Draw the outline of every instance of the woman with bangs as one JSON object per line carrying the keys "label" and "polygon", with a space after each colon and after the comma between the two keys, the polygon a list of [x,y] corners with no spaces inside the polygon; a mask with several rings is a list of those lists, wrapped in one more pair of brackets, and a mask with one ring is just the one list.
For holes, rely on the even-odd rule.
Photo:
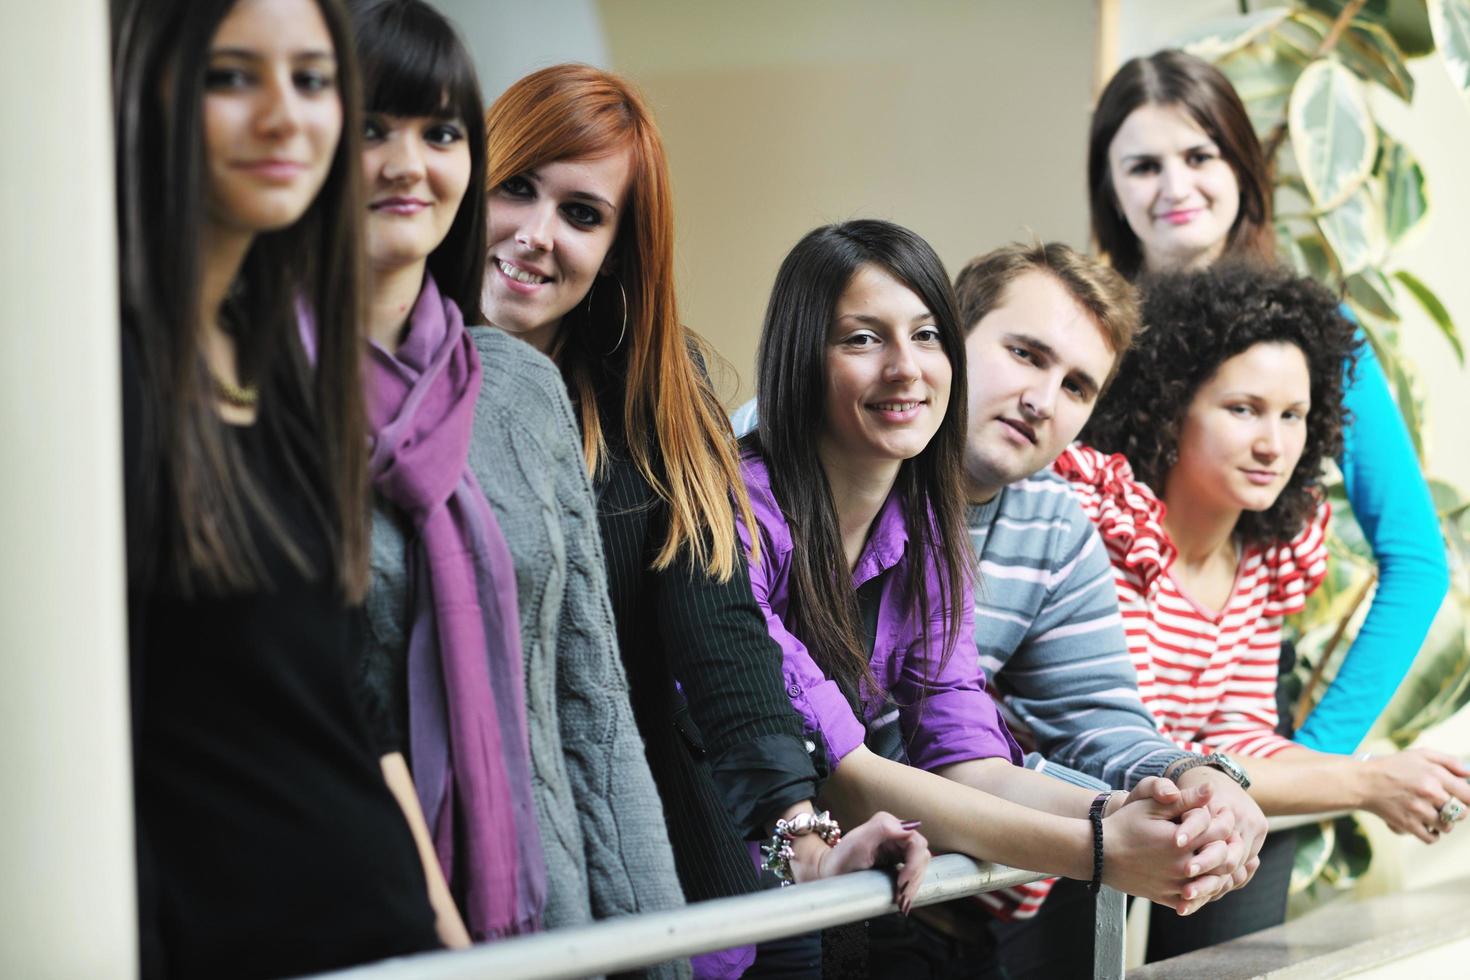
{"label": "woman with bangs", "polygon": [[[331,970],[438,946],[424,877],[409,828],[387,785],[350,686],[368,571],[366,437],[362,423],[359,242],[358,81],[346,14],[337,0],[121,0],[112,6],[122,308],[122,377],[141,969],[142,976],[275,977]],[[316,325],[314,367],[301,341],[298,311],[309,311]]]}
{"label": "woman with bangs", "polygon": [[[779,649],[770,641],[753,600],[734,518],[750,511],[740,483],[734,440],[704,368],[698,339],[679,322],[674,292],[672,195],[661,138],[643,99],[622,78],[587,66],[558,64],[513,83],[487,112],[489,261],[482,301],[487,321],[550,356],[562,374],[581,433],[581,455],[595,491],[616,635],[629,680],[633,709],[665,810],[663,817],[686,898],[697,900],[747,893],[758,886],[750,842],[768,839],[782,818],[790,829],[813,830],[818,773],[781,681]],[[816,831],[791,834],[793,877],[802,881],[871,865],[880,854],[905,856],[908,880],[921,875],[927,853],[922,837],[884,813],[844,835],[834,848]],[[754,959],[750,948],[696,958],[698,976],[739,976]]]}
{"label": "woman with bangs", "polygon": [[[485,143],[480,91],[470,56],[450,22],[420,0],[361,0],[350,5],[367,94],[362,161],[371,292],[367,318],[371,478],[378,498],[372,521],[372,575],[360,685],[389,778],[410,816],[433,888],[441,938],[453,945],[683,904],[656,796],[634,722],[613,634],[593,501],[569,405],[553,366],[529,347],[485,326],[478,306],[485,264]],[[649,972],[677,976],[676,965]]]}
{"label": "woman with bangs", "polygon": [[[1470,803],[1469,767],[1447,754],[1419,748],[1364,761],[1313,751],[1277,733],[1276,672],[1283,618],[1299,611],[1326,574],[1328,509],[1319,487],[1324,462],[1341,450],[1347,418],[1342,364],[1355,356],[1354,328],[1338,312],[1336,301],[1319,285],[1281,270],[1222,263],[1200,272],[1179,271],[1153,277],[1144,296],[1144,330],[1081,435],[1054,466],[1072,485],[1107,547],[1141,696],[1162,732],[1194,756],[1170,765],[1169,776],[1198,763],[1220,766],[1240,780],[1268,816],[1362,808],[1430,844],[1454,827]],[[1162,959],[1280,923],[1284,918],[1291,861],[1264,862],[1255,880],[1195,920],[1154,915],[1150,929],[1149,959]]]}

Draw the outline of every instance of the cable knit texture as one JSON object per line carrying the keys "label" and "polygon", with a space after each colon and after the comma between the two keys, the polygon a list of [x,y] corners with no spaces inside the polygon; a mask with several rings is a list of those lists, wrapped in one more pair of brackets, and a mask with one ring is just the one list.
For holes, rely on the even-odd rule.
{"label": "cable knit texture", "polygon": [[[627,681],[618,651],[593,493],[582,464],[579,439],[561,377],[552,363],[525,343],[488,328],[470,328],[485,369],[468,460],[499,521],[515,561],[523,647],[533,786],[547,863],[548,893],[544,922],[548,929],[683,904],[658,796],[629,703]],[[380,508],[373,522],[373,584],[367,603],[371,647],[364,659],[362,685],[386,751],[402,744],[402,673],[410,599],[402,525],[395,515]],[[680,962],[649,971],[650,976],[688,975]]]}

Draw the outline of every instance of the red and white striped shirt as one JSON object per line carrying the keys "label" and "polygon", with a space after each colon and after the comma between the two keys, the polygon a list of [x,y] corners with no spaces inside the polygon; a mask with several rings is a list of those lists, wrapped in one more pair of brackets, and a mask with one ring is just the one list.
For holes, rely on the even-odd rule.
{"label": "red and white striped shirt", "polygon": [[1161,524],[1165,507],[1147,486],[1136,481],[1123,455],[1106,456],[1090,447],[1073,445],[1058,458],[1053,468],[1068,480],[1088,516],[1098,528],[1109,551],[1130,654],[1138,677],[1140,694],[1163,734],[1189,752],[1222,751],[1246,756],[1269,757],[1294,744],[1277,734],[1276,689],[1283,617],[1302,610],[1306,596],[1322,582],[1326,572],[1325,528],[1331,511],[1324,502],[1308,524],[1289,544],[1243,545],[1232,592],[1218,613],[1202,607],[1175,582],[1169,571],[1177,550]]}

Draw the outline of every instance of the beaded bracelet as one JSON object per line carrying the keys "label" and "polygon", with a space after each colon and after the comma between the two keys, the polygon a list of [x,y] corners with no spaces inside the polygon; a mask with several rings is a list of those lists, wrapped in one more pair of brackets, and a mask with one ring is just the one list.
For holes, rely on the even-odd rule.
{"label": "beaded bracelet", "polygon": [[1092,879],[1088,886],[1090,894],[1097,895],[1101,887],[1104,862],[1103,829],[1103,813],[1111,797],[1111,791],[1098,794],[1091,803],[1088,814],[1093,833],[1094,858]]}
{"label": "beaded bracelet", "polygon": [[789,820],[779,819],[770,840],[761,846],[763,856],[762,867],[776,876],[784,886],[795,882],[790,863],[795,854],[790,844],[796,837],[815,832],[829,847],[835,847],[841,838],[841,830],[836,820],[831,817],[829,812],[816,813],[808,811],[798,814]]}

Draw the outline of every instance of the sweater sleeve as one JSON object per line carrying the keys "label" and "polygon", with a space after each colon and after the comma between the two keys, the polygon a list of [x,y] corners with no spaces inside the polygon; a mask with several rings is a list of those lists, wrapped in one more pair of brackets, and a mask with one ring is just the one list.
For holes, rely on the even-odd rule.
{"label": "sweater sleeve", "polygon": [[[598,918],[680,907],[683,900],[664,823],[664,815],[629,701],[628,684],[618,649],[593,490],[581,461],[580,442],[567,398],[551,365],[547,362],[544,381],[554,417],[547,426],[553,448],[544,463],[553,468],[566,551],[566,592],[560,607],[555,655],[557,711],[566,767],[581,826],[592,912]],[[648,975],[664,975],[660,967]]]}
{"label": "sweater sleeve", "polygon": [[1139,695],[1137,677],[1127,648],[1110,561],[1100,538],[1074,499],[1065,503],[1075,533],[1066,540],[1066,551],[1047,563],[1051,580],[1042,606],[1000,674],[1009,705],[1033,732],[1045,759],[1032,752],[1025,764],[1072,783],[1065,770],[1077,770],[1110,786],[1130,789],[1146,776],[1156,776],[1184,753],[1160,733]]}
{"label": "sweater sleeve", "polygon": [[1416,657],[1448,587],[1448,568],[1442,537],[1430,495],[1402,419],[1371,346],[1364,343],[1358,356],[1355,376],[1346,391],[1345,403],[1352,415],[1340,464],[1350,504],[1378,562],[1378,583],[1370,609],[1332,684],[1296,735],[1296,741],[1314,750],[1344,754],[1354,750],[1387,704]]}

